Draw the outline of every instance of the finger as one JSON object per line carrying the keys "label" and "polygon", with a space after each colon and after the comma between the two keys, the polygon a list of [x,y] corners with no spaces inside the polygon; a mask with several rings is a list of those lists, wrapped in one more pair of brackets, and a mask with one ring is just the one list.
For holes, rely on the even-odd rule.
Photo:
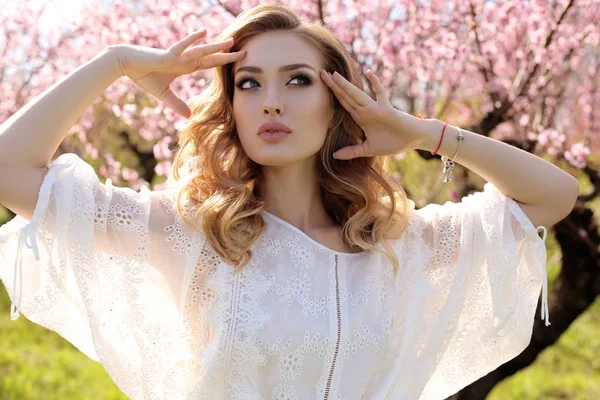
{"label": "finger", "polygon": [[353,99],[346,94],[338,88],[336,93],[335,91],[334,93],[339,103],[352,115],[355,113],[359,106],[359,105],[354,102]]}
{"label": "finger", "polygon": [[201,58],[197,60],[191,60],[195,65],[195,70],[207,69],[212,68],[223,65],[243,59],[247,53],[244,50],[239,52],[229,53],[218,53],[206,56]]}
{"label": "finger", "polygon": [[356,110],[356,105],[353,103],[349,103],[343,95],[340,97],[336,97],[341,105],[353,116]]}
{"label": "finger", "polygon": [[368,105],[372,100],[368,95],[345,79],[342,75],[335,71],[332,76],[333,80],[337,83],[339,87],[359,105],[364,106]]}
{"label": "finger", "polygon": [[375,92],[376,96],[378,102],[382,102],[386,104],[390,104],[390,100],[386,90],[379,79],[370,68],[367,72],[367,76],[372,85]]}
{"label": "finger", "polygon": [[366,149],[365,142],[355,145],[345,147],[339,150],[334,153],[334,157],[337,159],[348,160],[355,158],[362,157],[367,157],[368,155]]}
{"label": "finger", "polygon": [[227,49],[231,47],[234,43],[233,39],[229,39],[222,42],[208,44],[194,47],[188,50],[183,54],[191,59],[198,59],[210,54],[219,52]]}
{"label": "finger", "polygon": [[182,116],[188,120],[191,116],[191,111],[185,102],[179,97],[169,88],[168,88],[165,95],[162,100],[166,104],[178,114]]}
{"label": "finger", "polygon": [[170,47],[168,51],[173,53],[178,56],[188,47],[207,33],[206,29],[202,29],[191,34],[187,36],[181,40]]}
{"label": "finger", "polygon": [[360,105],[355,102],[353,98],[347,95],[345,91],[335,82],[329,74],[325,72],[321,72],[321,76],[324,81],[331,89],[340,103],[349,111],[353,111]]}

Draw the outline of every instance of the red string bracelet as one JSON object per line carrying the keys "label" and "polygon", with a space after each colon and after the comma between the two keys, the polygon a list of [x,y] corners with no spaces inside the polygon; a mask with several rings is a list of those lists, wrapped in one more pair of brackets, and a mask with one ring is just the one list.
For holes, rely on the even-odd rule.
{"label": "red string bracelet", "polygon": [[[447,123],[446,122],[443,128],[441,136],[440,141],[436,149],[430,154],[435,155],[436,155],[441,146],[442,141],[444,136],[446,125],[447,127]],[[422,116],[418,116],[418,118],[423,120],[426,119]]]}

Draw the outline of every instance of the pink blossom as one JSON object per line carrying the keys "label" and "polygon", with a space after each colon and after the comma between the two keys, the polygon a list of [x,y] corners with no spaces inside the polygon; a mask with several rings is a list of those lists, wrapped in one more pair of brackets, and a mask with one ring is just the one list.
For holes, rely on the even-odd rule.
{"label": "pink blossom", "polygon": [[[597,88],[599,32],[587,3],[576,4],[555,34],[551,46],[545,49],[544,42],[553,26],[551,16],[556,14],[550,2],[539,0],[528,2],[475,2],[476,21],[472,21],[470,3],[456,2],[454,8],[439,0],[424,2],[382,0],[375,6],[368,1],[346,2],[338,1],[323,2],[324,22],[354,54],[362,71],[368,67],[377,70],[393,101],[402,111],[458,121],[465,126],[476,125],[508,100],[513,105],[503,117],[504,123],[493,127],[506,136],[538,140],[540,150],[565,159],[576,168],[584,168],[595,144],[575,143],[585,135],[593,138],[598,135],[591,121],[600,121],[600,92]],[[4,121],[37,95],[111,44],[125,43],[164,48],[201,26],[207,28],[208,36],[199,43],[210,43],[241,12],[258,4],[259,0],[226,0],[212,4],[190,0],[144,0],[136,3],[116,0],[100,7],[97,2],[83,8],[78,16],[62,25],[48,28],[40,35],[41,8],[25,2],[14,2],[0,16],[5,35],[0,36],[0,73],[4,77],[0,82],[0,120]],[[98,173],[104,177],[124,180],[141,188],[142,180],[131,167],[116,161],[129,159],[121,154],[109,154],[109,150],[122,148],[121,139],[116,133],[128,124],[127,133],[138,135],[128,143],[134,146],[150,146],[159,162],[155,171],[161,177],[169,174],[178,131],[187,121],[158,100],[144,92],[127,77],[122,77],[109,86],[83,114],[69,131],[88,157],[105,160]],[[180,77],[173,82],[172,89],[185,100],[200,94],[212,76],[212,71],[208,70]],[[315,1],[301,0],[289,5],[302,15],[313,19],[319,16]],[[515,84],[526,80],[537,62],[539,71],[525,88]],[[471,25],[477,23],[478,48]]]}
{"label": "pink blossom", "polygon": [[581,143],[575,143],[569,150],[565,152],[565,157],[570,164],[579,169],[583,168],[587,165],[587,161],[588,157],[591,153],[591,151],[588,147]]}

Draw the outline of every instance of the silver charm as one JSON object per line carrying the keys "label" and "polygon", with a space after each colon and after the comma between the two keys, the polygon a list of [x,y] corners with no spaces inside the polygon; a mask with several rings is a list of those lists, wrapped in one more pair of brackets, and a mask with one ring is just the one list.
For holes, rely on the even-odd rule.
{"label": "silver charm", "polygon": [[443,181],[445,183],[451,182],[452,181],[452,177],[451,177],[454,167],[454,161],[446,159],[442,155],[442,160],[444,163],[443,173],[445,173],[445,177]]}
{"label": "silver charm", "polygon": [[452,173],[455,165],[454,161],[459,152],[461,144],[464,140],[464,136],[461,130],[458,126],[459,134],[457,137],[458,143],[458,148],[452,160],[450,160],[446,157],[442,155],[441,159],[444,164],[443,172],[445,176],[442,182],[447,183],[452,181]]}

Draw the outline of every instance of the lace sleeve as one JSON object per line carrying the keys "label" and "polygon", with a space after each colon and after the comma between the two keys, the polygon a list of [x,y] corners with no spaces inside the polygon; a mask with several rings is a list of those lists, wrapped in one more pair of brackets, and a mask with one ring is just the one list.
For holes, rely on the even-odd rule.
{"label": "lace sleeve", "polygon": [[145,187],[138,191],[113,186],[110,180],[101,185],[93,168],[74,154],[64,154],[53,161],[43,181],[32,220],[28,221],[18,215],[0,228],[0,276],[12,301],[11,318],[16,320],[20,312],[31,321],[57,332],[90,358],[101,362],[116,384],[131,398],[139,398],[143,386],[150,381],[159,390],[167,378],[172,356],[186,357],[185,347],[180,340],[179,304],[185,277],[192,271],[203,243],[175,215],[170,191],[151,191]]}
{"label": "lace sleeve", "polygon": [[[400,315],[422,316],[422,320],[411,319],[409,323],[403,324],[401,337],[412,337],[417,344],[410,354],[403,354],[404,359],[414,358],[418,361],[410,366],[415,370],[430,372],[423,377],[414,372],[414,380],[422,380],[416,387],[424,388],[419,400],[446,398],[520,354],[530,342],[535,314],[541,288],[543,293],[541,315],[549,326],[547,303],[546,251],[545,246],[546,228],[541,226],[536,229],[515,200],[506,196],[489,182],[482,191],[464,197],[460,203],[431,204],[410,213],[406,255],[410,261],[401,281],[397,284],[401,298],[397,306]],[[540,229],[544,230],[543,239],[537,234]]]}

